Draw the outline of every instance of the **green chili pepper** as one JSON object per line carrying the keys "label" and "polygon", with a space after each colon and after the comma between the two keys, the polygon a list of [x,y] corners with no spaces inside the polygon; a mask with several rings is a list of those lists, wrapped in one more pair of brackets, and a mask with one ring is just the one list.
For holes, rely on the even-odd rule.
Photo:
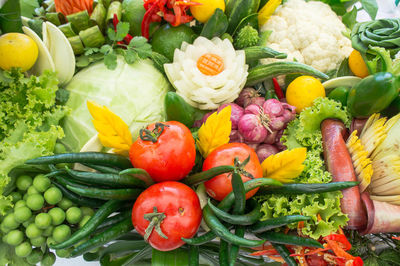
{"label": "green chili pepper", "polygon": [[359,118],[367,117],[375,113],[380,112],[389,106],[394,99],[399,95],[400,83],[400,76],[395,76],[388,72],[381,72],[369,76],[363,79],[350,90],[347,101],[347,108],[354,117]]}
{"label": "green chili pepper", "polygon": [[329,98],[341,103],[343,107],[347,105],[347,100],[350,89],[348,87],[340,86],[331,91],[328,95],[328,99]]}
{"label": "green chili pepper", "polygon": [[168,121],[177,121],[182,123],[188,127],[192,127],[195,121],[201,119],[207,111],[202,111],[197,109],[186,103],[184,99],[180,96],[174,92],[168,92],[165,97],[164,104],[165,102],[165,109]]}

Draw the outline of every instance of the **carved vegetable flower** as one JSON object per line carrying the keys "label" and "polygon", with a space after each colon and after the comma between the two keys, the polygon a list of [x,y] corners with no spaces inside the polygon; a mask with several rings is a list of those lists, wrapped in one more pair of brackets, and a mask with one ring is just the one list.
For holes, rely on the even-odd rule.
{"label": "carved vegetable flower", "polygon": [[175,88],[178,94],[184,98],[189,104],[200,109],[206,110],[217,109],[221,104],[231,102],[237,98],[246,81],[248,67],[245,63],[245,54],[243,50],[236,51],[231,43],[228,39],[223,40],[216,38],[209,40],[203,37],[198,37],[193,44],[182,43],[181,49],[175,50],[173,63],[164,65],[165,71],[171,83]]}

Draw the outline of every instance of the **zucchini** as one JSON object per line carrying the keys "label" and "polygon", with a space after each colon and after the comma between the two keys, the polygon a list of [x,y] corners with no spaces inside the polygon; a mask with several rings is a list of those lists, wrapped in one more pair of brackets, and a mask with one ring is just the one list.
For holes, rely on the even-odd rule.
{"label": "zucchini", "polygon": [[258,46],[251,46],[253,47],[248,47],[244,49],[246,57],[246,63],[251,63],[260,59],[266,58],[270,58],[283,59],[287,58],[287,54],[276,51],[268,47]]}
{"label": "zucchini", "polygon": [[301,74],[308,75],[323,79],[328,79],[328,76],[322,72],[310,66],[301,63],[295,62],[276,62],[265,65],[260,65],[253,68],[249,70],[249,74],[247,80],[246,86],[253,86],[269,78],[281,75],[290,74]]}
{"label": "zucchini", "polygon": [[242,20],[243,19],[251,14],[256,13],[257,13],[260,4],[260,0],[230,0],[227,5],[226,13],[228,17],[229,22],[227,32],[231,34],[232,34]]}

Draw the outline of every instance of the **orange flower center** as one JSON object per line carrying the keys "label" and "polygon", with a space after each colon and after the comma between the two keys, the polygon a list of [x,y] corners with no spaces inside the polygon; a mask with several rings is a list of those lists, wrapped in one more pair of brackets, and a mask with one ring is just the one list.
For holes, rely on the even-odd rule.
{"label": "orange flower center", "polygon": [[209,76],[214,76],[220,74],[224,69],[224,63],[223,59],[219,55],[208,53],[203,55],[198,59],[197,63],[197,67],[201,73],[202,73]]}

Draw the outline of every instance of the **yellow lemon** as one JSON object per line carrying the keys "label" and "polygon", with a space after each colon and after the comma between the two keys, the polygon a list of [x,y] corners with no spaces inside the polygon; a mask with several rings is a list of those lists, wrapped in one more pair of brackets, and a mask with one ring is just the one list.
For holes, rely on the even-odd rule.
{"label": "yellow lemon", "polygon": [[358,77],[363,78],[369,75],[369,72],[365,63],[361,55],[357,50],[353,50],[349,57],[348,62],[349,67],[350,69],[353,73],[355,75]]}
{"label": "yellow lemon", "polygon": [[190,10],[192,14],[195,19],[202,23],[206,23],[209,19],[214,13],[217,8],[222,9],[220,10],[225,11],[225,1],[223,0],[195,0],[194,2],[201,4],[199,5],[192,6],[191,5]]}
{"label": "yellow lemon", "polygon": [[319,97],[325,97],[325,90],[321,82],[317,79],[313,77],[309,76],[300,76],[291,82],[288,87],[286,91],[286,97],[287,103],[291,105],[296,107],[296,112],[299,113],[305,108],[313,105],[314,100]]}
{"label": "yellow lemon", "polygon": [[38,47],[34,40],[28,36],[24,34],[20,33],[8,33],[0,36],[0,68],[4,70],[9,70],[13,67],[21,68],[23,72],[30,69],[35,63],[37,59],[38,55]]}

